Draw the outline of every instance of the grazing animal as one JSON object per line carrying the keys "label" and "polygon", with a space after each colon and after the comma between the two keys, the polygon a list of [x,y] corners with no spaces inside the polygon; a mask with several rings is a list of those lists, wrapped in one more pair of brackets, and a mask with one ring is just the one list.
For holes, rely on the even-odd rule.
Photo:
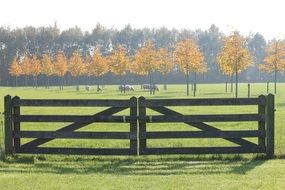
{"label": "grazing animal", "polygon": [[85,85],[85,90],[87,91],[91,91],[91,86],[87,85],[86,87]]}
{"label": "grazing animal", "polygon": [[[91,91],[92,87],[88,85],[86,86],[85,87],[86,92],[87,91]],[[103,90],[102,86],[97,86],[97,91],[102,91]]]}
{"label": "grazing animal", "polygon": [[147,84],[143,84],[142,87],[144,90],[154,90],[159,91],[159,90],[158,86],[154,84],[154,85]]}
{"label": "grazing animal", "polygon": [[134,91],[134,88],[130,85],[119,85],[118,89],[121,91]]}

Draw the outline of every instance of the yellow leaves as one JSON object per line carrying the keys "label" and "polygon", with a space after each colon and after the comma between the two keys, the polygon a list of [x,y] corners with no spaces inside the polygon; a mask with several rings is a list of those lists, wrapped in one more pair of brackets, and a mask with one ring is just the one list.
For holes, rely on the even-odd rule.
{"label": "yellow leaves", "polygon": [[99,77],[100,76],[104,75],[108,70],[108,68],[107,59],[104,57],[102,55],[99,48],[97,48],[94,53],[92,57],[92,58],[87,61],[87,71],[88,75],[93,76]]}
{"label": "yellow leaves", "polygon": [[109,58],[108,62],[110,67],[110,70],[114,73],[118,75],[125,75],[129,68],[130,61],[127,55],[127,53],[125,49],[122,45],[119,45],[112,53],[110,57]]}
{"label": "yellow leaves", "polygon": [[261,65],[260,68],[262,71],[269,72],[278,71],[283,73],[285,69],[285,41],[277,40],[273,39],[268,45],[266,51],[267,55],[264,60],[264,64]]}
{"label": "yellow leaves", "polygon": [[30,60],[31,67],[30,70],[32,75],[34,76],[38,76],[41,72],[42,68],[41,69],[41,65],[39,60],[34,54]]}
{"label": "yellow leaves", "polygon": [[52,63],[52,59],[49,54],[44,54],[42,60],[41,64],[42,70],[42,74],[47,75],[45,76],[50,76],[54,74],[54,64]]}
{"label": "yellow leaves", "polygon": [[151,42],[147,42],[146,45],[138,50],[137,51],[135,55],[134,62],[135,65],[134,70],[135,73],[141,75],[145,75],[150,73],[156,70],[158,65],[157,62],[157,57],[156,52]]}
{"label": "yellow leaves", "polygon": [[59,52],[56,56],[54,68],[55,72],[54,73],[59,76],[62,77],[65,75],[68,70],[68,63],[63,53],[61,52]]}
{"label": "yellow leaves", "polygon": [[158,71],[164,75],[165,75],[172,71],[172,70],[174,66],[173,59],[172,57],[168,52],[167,48],[162,48],[158,50],[157,55],[157,59]]}
{"label": "yellow leaves", "polygon": [[252,63],[252,56],[249,51],[246,47],[246,40],[237,32],[232,32],[234,33],[224,39],[224,44],[220,53],[217,58],[218,63],[222,72],[227,75],[232,75],[236,72],[239,73],[243,71],[249,67]]}
{"label": "yellow leaves", "polygon": [[24,56],[24,58],[23,58],[21,63],[22,73],[24,75],[30,75],[31,73],[31,69],[30,71],[31,65],[30,60],[28,56]]}
{"label": "yellow leaves", "polygon": [[68,69],[71,75],[75,77],[82,76],[80,75],[84,74],[85,65],[84,65],[82,57],[80,52],[76,51],[72,54],[72,56],[69,61]]}
{"label": "yellow leaves", "polygon": [[11,66],[10,64],[9,73],[13,76],[14,76],[18,77],[22,75],[22,71],[21,67],[18,62],[16,56],[13,60]]}
{"label": "yellow leaves", "polygon": [[194,41],[190,39],[182,41],[181,41],[177,43],[174,51],[174,55],[176,63],[180,66],[181,70],[185,73],[195,72],[202,73],[207,71],[206,65],[204,61],[204,56]]}

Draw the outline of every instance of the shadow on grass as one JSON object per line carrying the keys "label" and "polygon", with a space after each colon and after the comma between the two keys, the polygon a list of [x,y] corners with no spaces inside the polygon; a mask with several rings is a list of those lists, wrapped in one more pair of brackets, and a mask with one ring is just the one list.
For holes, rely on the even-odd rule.
{"label": "shadow on grass", "polygon": [[247,159],[237,155],[229,157],[215,155],[213,156],[155,156],[133,157],[71,157],[65,156],[61,157],[29,156],[20,156],[5,158],[3,163],[0,162],[0,174],[15,173],[35,173],[68,174],[80,174],[84,175],[89,174],[102,174],[125,175],[162,175],[201,174],[205,175],[220,174],[234,174],[243,175],[266,162],[264,158]]}

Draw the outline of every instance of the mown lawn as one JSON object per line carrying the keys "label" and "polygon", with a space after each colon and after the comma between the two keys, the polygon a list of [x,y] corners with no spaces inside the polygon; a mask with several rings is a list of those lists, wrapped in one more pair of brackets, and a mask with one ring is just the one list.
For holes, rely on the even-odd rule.
{"label": "mown lawn", "polygon": [[[266,160],[260,155],[252,154],[238,155],[172,156],[145,156],[133,157],[123,156],[119,157],[97,156],[19,155],[6,157],[1,153],[0,170],[0,189],[283,189],[285,185],[285,158],[285,132],[284,125],[285,119],[285,84],[278,84],[278,93],[276,97],[275,132],[275,147],[276,159]],[[50,89],[39,88],[35,89],[30,87],[26,88],[0,88],[0,112],[3,113],[3,97],[7,94],[24,98],[112,98],[117,99],[144,96],[150,98],[186,98],[185,85],[169,85],[167,91],[162,90],[151,96],[148,92],[140,90],[139,86],[135,86],[135,92],[129,92],[122,95],[115,86],[106,86],[104,91],[99,93],[93,91],[87,92],[82,89],[78,92],[72,87],[67,87],[61,92],[57,86]],[[174,107],[173,109],[182,113],[192,114],[223,113],[253,113],[257,111],[256,106],[227,106],[218,107]],[[42,146],[102,147],[128,147],[129,142],[122,140],[54,140]],[[183,140],[152,140],[147,145],[151,147],[165,146],[169,147],[174,146],[178,147],[191,146],[228,146],[233,145],[225,140],[209,139],[189,139]],[[60,108],[23,108],[21,113],[30,114],[93,114],[105,108],[78,108],[74,109]],[[197,97],[233,97],[235,93],[225,93],[225,84],[204,84],[198,86]],[[128,131],[128,125],[100,124],[93,124],[79,130],[106,131]],[[234,122],[230,123],[209,123],[224,130],[237,129],[256,129],[257,124],[252,122],[239,123]],[[26,130],[55,130],[68,124],[66,123],[51,124],[47,123],[35,124],[25,123],[21,127]],[[148,126],[148,130],[196,130],[184,124],[153,124]],[[251,84],[252,98],[262,94],[266,94],[266,84]],[[247,97],[247,84],[240,84],[240,97]],[[0,139],[3,148],[3,132],[1,128]],[[255,143],[257,139],[249,139]],[[119,114],[126,114],[127,110]],[[31,140],[25,139],[23,143]],[[3,121],[2,117],[1,126]]]}

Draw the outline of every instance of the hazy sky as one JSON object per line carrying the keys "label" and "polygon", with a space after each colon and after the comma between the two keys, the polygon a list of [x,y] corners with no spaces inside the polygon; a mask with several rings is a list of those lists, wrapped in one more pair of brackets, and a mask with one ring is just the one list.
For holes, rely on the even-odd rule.
{"label": "hazy sky", "polygon": [[38,26],[42,26],[53,25],[54,21],[57,21],[58,25],[62,30],[77,25],[84,30],[90,30],[95,27],[97,22],[109,27],[114,27],[120,29],[129,24],[136,28],[151,27],[159,27],[164,26],[170,28],[176,28],[178,29],[185,28],[194,30],[199,28],[204,29],[209,28],[211,24],[217,25],[220,29],[226,33],[233,29],[239,30],[246,35],[252,32],[261,32],[268,40],[274,37],[281,38],[285,38],[285,1],[279,0],[183,0],[90,0],[0,0],[0,26],[9,26],[12,28],[19,27],[23,27],[27,25]]}

